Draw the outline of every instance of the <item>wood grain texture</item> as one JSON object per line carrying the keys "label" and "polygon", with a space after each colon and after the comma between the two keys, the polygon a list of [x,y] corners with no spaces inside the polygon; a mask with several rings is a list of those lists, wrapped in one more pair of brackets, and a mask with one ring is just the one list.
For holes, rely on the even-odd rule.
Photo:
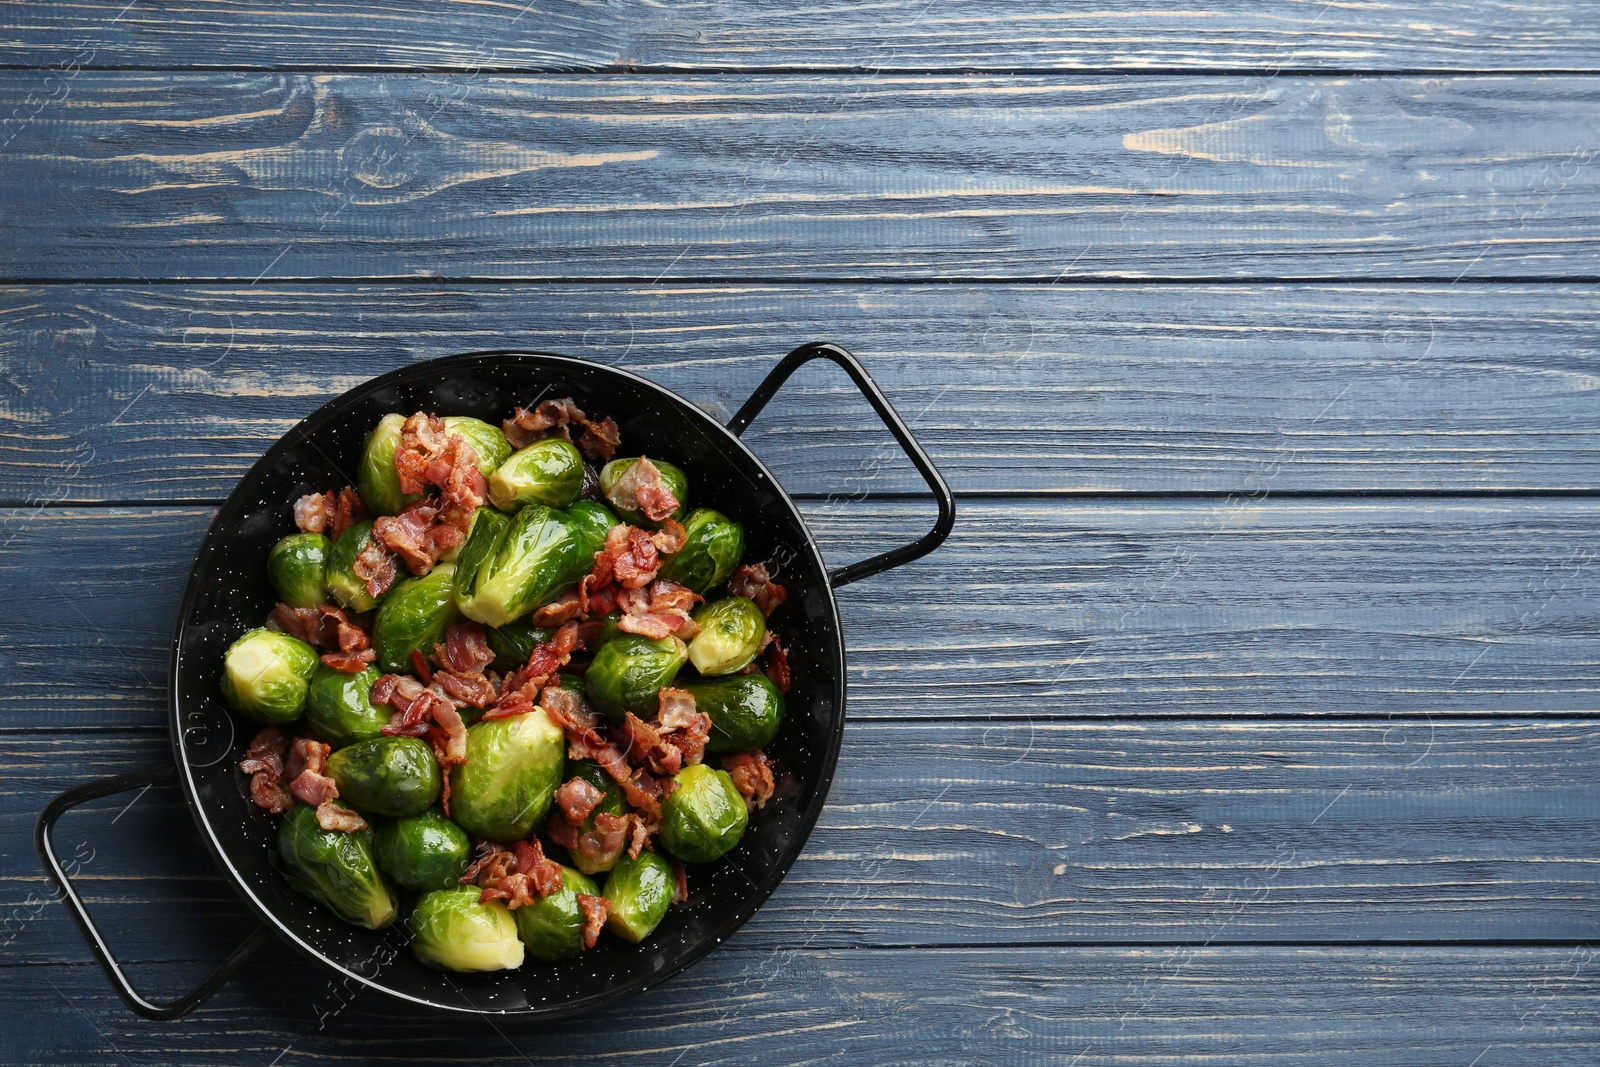
{"label": "wood grain texture", "polygon": [[[978,286],[276,286],[244,287],[13,287],[0,293],[0,465],[6,502],[217,499],[294,422],[348,387],[413,360],[508,346],[567,352],[642,373],[726,420],[785,351],[806,340],[837,340],[860,355],[958,492],[1451,490],[1600,488],[1600,290],[1593,286]],[[793,493],[920,492],[922,483],[841,373],[817,367],[790,382],[745,437]]]}
{"label": "wood grain texture", "polygon": [[393,10],[357,0],[330,0],[312,9],[248,0],[232,3],[142,3],[128,10],[119,2],[86,0],[40,5],[11,0],[0,7],[0,62],[47,67],[86,49],[101,66],[420,67],[474,70],[781,69],[785,68],[1014,70],[1263,68],[1384,69],[1594,69],[1600,66],[1600,23],[1589,6],[1551,0],[1496,0],[1443,4],[1416,0],[1330,5],[1318,0],[1222,0],[1190,8],[1133,0],[1100,0],[1066,7],[1043,3],[949,3],[891,0],[866,7],[841,1],[746,5],[711,2],[658,4],[637,0],[528,6],[443,0],[420,9]]}
{"label": "wood grain texture", "polygon": [[[1600,564],[1593,537],[1600,501],[1577,499],[1276,502],[1102,503],[1008,500],[962,502],[955,531],[939,553],[840,593],[849,657],[850,715],[906,719],[946,716],[1030,718],[1592,711],[1600,710],[1600,630],[1595,626],[1594,591]],[[8,545],[0,560],[0,586],[11,591],[12,616],[0,639],[0,712],[9,726],[151,726],[161,724],[170,626],[182,581],[210,513],[205,508],[47,508],[0,514]],[[836,565],[913,538],[928,525],[932,505],[842,500],[805,505],[811,528]]]}
{"label": "wood grain texture", "polygon": [[1600,78],[1255,78],[844,76],[612,78],[9,72],[0,81],[8,179],[0,196],[12,236],[0,250],[0,272],[17,279],[502,278],[749,279],[1420,278],[1584,276],[1600,273],[1600,220],[1592,209],[1600,182]]}
{"label": "wood grain texture", "polygon": [[[830,799],[801,859],[737,942],[743,948],[1096,943],[1206,943],[1465,940],[1600,942],[1600,864],[1593,827],[1599,814],[1600,726],[1591,721],[1430,721],[1047,723],[867,722],[849,726]],[[108,798],[61,823],[57,851],[80,864],[76,883],[125,961],[155,962],[200,958],[237,935],[249,915],[204,851],[175,787]],[[8,963],[76,959],[62,950],[60,909],[28,904],[48,894],[30,845],[33,818],[52,795],[81,782],[171,760],[161,735],[26,733],[0,736],[0,913]]]}

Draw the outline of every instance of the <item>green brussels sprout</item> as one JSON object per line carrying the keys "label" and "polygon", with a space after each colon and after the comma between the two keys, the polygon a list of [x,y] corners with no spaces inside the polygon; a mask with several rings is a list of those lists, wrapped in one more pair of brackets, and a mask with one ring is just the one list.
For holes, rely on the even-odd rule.
{"label": "green brussels sprout", "polygon": [[563,731],[540,708],[529,713],[476,723],[468,728],[466,762],[451,771],[451,815],[457,823],[472,834],[495,841],[512,842],[526,837],[546,818],[554,792],[560,784],[567,743]]}
{"label": "green brussels sprout", "polygon": [[455,558],[457,588],[468,586],[485,561],[493,556],[497,549],[500,539],[511,524],[511,518],[491,507],[483,506],[474,510],[468,533]]}
{"label": "green brussels sprout", "polygon": [[671,903],[675,888],[675,875],[667,860],[654,852],[641,852],[636,860],[623,855],[607,879],[602,895],[610,907],[605,928],[628,942],[638,943],[654,931],[664,917]]}
{"label": "green brussels sprout", "polygon": [[491,665],[494,669],[503,673],[525,666],[535,646],[548,640],[554,630],[536,626],[524,619],[519,619],[502,626],[485,628],[487,643],[496,656]]}
{"label": "green brussels sprout", "polygon": [[310,683],[305,712],[305,719],[317,736],[337,749],[356,742],[368,741],[382,736],[380,729],[390,721],[388,708],[372,706],[369,691],[381,676],[381,672],[371,665],[358,673],[348,673],[319,665]]}
{"label": "green brussels sprout", "polygon": [[365,581],[355,574],[354,565],[356,558],[372,539],[372,520],[364,520],[349,527],[332,546],[327,560],[325,584],[327,592],[345,608],[358,613],[372,610],[379,602],[368,591]]}
{"label": "green brussels sprout", "polygon": [[693,620],[701,629],[689,643],[688,656],[697,671],[704,676],[719,676],[738,672],[751,663],[761,648],[766,634],[765,621],[761,611],[752,600],[744,597],[731,596],[702,606],[693,613]]}
{"label": "green brussels sprout", "polygon": [[[595,826],[595,816],[602,813],[618,816],[625,814],[628,810],[621,787],[600,765],[590,760],[582,760],[569,763],[566,768],[564,781],[574,777],[582,778],[601,791],[604,796],[578,829],[579,836],[591,832]],[[601,864],[595,863],[573,850],[568,850],[574,865],[584,874],[593,875],[610,871],[615,866],[616,860]]]}
{"label": "green brussels sprout", "polygon": [[376,831],[374,845],[375,859],[380,869],[402,887],[417,893],[454,887],[470,863],[472,846],[467,833],[435,808],[413,815],[385,822]]}
{"label": "green brussels sprout", "polygon": [[419,494],[402,494],[394,460],[401,440],[401,431],[407,417],[396,413],[385,414],[366,439],[358,470],[357,485],[358,491],[368,511],[376,515],[395,515],[409,503],[421,498]]}
{"label": "green brussels sprout", "polygon": [[501,429],[483,420],[468,416],[445,416],[442,420],[447,433],[459,435],[471,445],[477,457],[477,468],[487,479],[512,455],[512,448]]}
{"label": "green brussels sprout", "polygon": [[352,744],[335,751],[327,760],[326,774],[337,784],[340,798],[364,811],[391,817],[403,817],[420,813],[438,801],[442,787],[441,772],[431,747],[419,738],[404,736],[382,736],[377,738]]}
{"label": "green brussels sprout", "polygon": [[510,910],[500,899],[480,904],[480,890],[470,885],[433,891],[421,896],[407,921],[413,954],[423,963],[437,968],[463,972],[506,970],[521,966],[525,957],[524,945],[517,935],[517,925]]}
{"label": "green brussels sprout", "polygon": [[489,502],[502,511],[511,511],[528,504],[540,504],[553,508],[564,508],[576,500],[582,488],[584,473],[582,456],[572,443],[560,437],[547,437],[513,453],[488,479]]}
{"label": "green brussels sprout", "polygon": [[460,613],[456,605],[455,564],[439,563],[426,575],[407,579],[390,590],[379,607],[373,627],[372,641],[378,668],[388,672],[408,672],[413,669],[410,652],[419,650],[426,657],[448,627],[460,621]]}
{"label": "green brussels sprout", "polygon": [[296,805],[285,817],[279,828],[278,847],[287,881],[293,888],[320,903],[343,920],[368,929],[378,929],[394,921],[398,912],[395,897],[373,859],[370,829],[351,833],[323,830],[318,824],[315,807]]}
{"label": "green brussels sprout", "polygon": [[719,512],[699,507],[689,514],[684,523],[686,538],[683,546],[678,552],[667,557],[660,570],[659,577],[685,586],[702,595],[725,582],[739,563],[744,551],[745,540],[743,525],[730,520]]}
{"label": "green brussels sprout", "polygon": [[542,962],[553,963],[578,955],[583,949],[582,938],[585,916],[577,898],[579,894],[599,896],[599,889],[591,879],[571,867],[561,866],[563,889],[530,905],[526,905],[513,911],[518,934],[529,955]]}
{"label": "green brussels sprout", "polygon": [[653,718],[657,711],[659,689],[671,685],[689,655],[684,642],[673,634],[654,640],[631,634],[622,634],[599,647],[585,676],[587,694],[597,710],[613,721],[620,722],[629,711],[645,719]]}
{"label": "green brussels sprout", "polygon": [[711,720],[712,728],[705,750],[712,753],[745,753],[764,748],[776,734],[785,711],[784,698],[775,685],[762,674],[738,674],[709,679],[678,680],[677,685],[693,695],[696,709]]}
{"label": "green brussels sprout", "polygon": [[491,626],[502,626],[555,599],[593,567],[593,554],[585,551],[586,542],[563,511],[532,503],[518,511],[494,549],[470,577],[464,575],[456,594],[456,603],[467,618]]}
{"label": "green brussels sprout", "polygon": [[225,654],[220,688],[225,701],[235,710],[260,723],[286,723],[299,718],[305,706],[310,680],[321,663],[316,649],[298,639],[262,628],[247,631],[231,645]]}
{"label": "green brussels sprout", "polygon": [[[628,507],[613,494],[617,484],[630,467],[644,457],[635,457],[611,460],[600,471],[600,487],[602,492],[623,521],[644,528],[658,528],[662,523],[650,519],[640,510]],[[688,477],[681,468],[662,460],[652,458],[651,463],[660,471],[663,485],[670,490],[680,505],[669,518],[681,521],[685,513],[688,490]]]}
{"label": "green brussels sprout", "polygon": [[747,809],[744,797],[737,789],[728,773],[702,764],[685,767],[674,779],[678,786],[662,802],[661,843],[669,853],[685,862],[702,863],[718,859],[737,845],[747,826]]}
{"label": "green brussels sprout", "polygon": [[276,543],[269,554],[267,564],[268,574],[280,601],[294,608],[309,608],[325,603],[326,568],[332,544],[322,533],[297,533],[285,537]]}
{"label": "green brussels sprout", "polygon": [[595,501],[579,500],[565,509],[568,517],[583,535],[585,550],[589,554],[591,565],[593,554],[603,548],[609,530],[620,522],[617,516],[603,504]]}

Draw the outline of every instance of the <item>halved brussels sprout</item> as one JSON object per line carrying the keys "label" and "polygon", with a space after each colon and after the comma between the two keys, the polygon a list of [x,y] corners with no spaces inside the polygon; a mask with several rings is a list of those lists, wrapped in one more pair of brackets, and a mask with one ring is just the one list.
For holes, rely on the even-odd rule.
{"label": "halved brussels sprout", "polygon": [[702,606],[692,616],[700,630],[690,642],[688,652],[689,660],[700,674],[708,677],[736,673],[751,663],[759,652],[766,633],[765,621],[761,611],[752,600],[744,597],[731,596]]}
{"label": "halved brussels sprout", "polygon": [[448,627],[460,621],[460,613],[456,607],[455,564],[439,563],[426,575],[407,579],[392,588],[379,607],[373,628],[372,641],[378,667],[387,672],[410,672],[413,668],[410,653],[418,650],[426,657]]}
{"label": "halved brussels sprout", "polygon": [[487,643],[496,656],[491,665],[495,670],[505,673],[524,666],[533,650],[537,645],[549,639],[554,630],[536,626],[525,619],[520,619],[502,626],[485,628]]}
{"label": "halved brussels sprout", "polygon": [[576,500],[582,488],[584,472],[582,456],[572,443],[560,437],[548,437],[535,442],[513,453],[488,479],[489,500],[495,507],[508,512],[528,504],[540,504],[553,508],[565,508]]}
{"label": "halved brussels sprout", "polygon": [[286,878],[292,887],[310,897],[346,921],[368,929],[378,929],[394,921],[398,912],[395,897],[372,858],[370,829],[351,833],[322,830],[317,821],[315,808],[299,804],[286,815],[279,829],[278,846]]}
{"label": "halved brussels sprout", "polygon": [[628,711],[646,719],[653,718],[658,710],[658,693],[661,688],[672,685],[679,670],[689,655],[683,641],[672,634],[655,640],[632,634],[622,634],[599,647],[585,676],[586,690],[595,708],[612,721],[620,722]]}
{"label": "halved brussels sprout", "polygon": [[469,619],[491,626],[502,626],[555,599],[593,567],[592,553],[585,551],[586,540],[563,512],[538,504],[531,504],[519,510],[496,545],[495,550],[470,576],[464,575],[455,599],[460,609]]}
{"label": "halved brussels sprout", "polygon": [[605,505],[595,501],[579,500],[568,507],[565,512],[583,537],[585,548],[592,565],[592,556],[604,546],[609,530],[620,522],[617,516]]}
{"label": "halved brussels sprout", "polygon": [[560,784],[567,743],[563,731],[540,708],[529,713],[475,723],[467,729],[467,762],[451,771],[451,816],[461,827],[478,836],[501,842],[513,842],[528,836],[546,817],[554,792]]}
{"label": "halved brussels sprout", "polygon": [[310,683],[304,718],[317,736],[337,749],[356,742],[372,740],[381,736],[381,728],[389,722],[390,714],[388,708],[374,707],[370,701],[370,690],[381,676],[381,672],[371,665],[359,673],[348,673],[319,665]]}
{"label": "halved brussels sprout", "polygon": [[276,543],[269,554],[267,564],[268,574],[280,601],[296,608],[309,608],[325,603],[325,579],[331,544],[324,534],[303,532],[286,536]]}
{"label": "halved brussels sprout", "polygon": [[402,887],[417,893],[454,887],[470,863],[472,846],[467,833],[435,808],[414,815],[384,822],[375,833],[374,856],[380,869]]}
{"label": "halved brussels sprout", "polygon": [[702,595],[725,582],[739,563],[744,551],[744,526],[711,509],[699,508],[690,513],[684,523],[686,537],[683,547],[676,553],[665,558],[658,576],[685,586]]}
{"label": "halved brussels sprout", "polygon": [[357,488],[368,511],[375,515],[395,515],[409,503],[421,498],[421,494],[402,494],[394,460],[401,438],[401,433],[406,417],[397,413],[391,413],[383,416],[364,443],[362,458],[358,467]]}
{"label": "halved brussels sprout", "polygon": [[393,817],[416,815],[438,802],[442,786],[441,772],[431,747],[419,738],[404,736],[384,736],[342,747],[328,758],[326,772],[337,784],[340,798],[366,812]]}
{"label": "halved brussels sprout", "polygon": [[706,750],[712,753],[745,753],[764,748],[776,734],[784,714],[785,704],[783,696],[772,682],[762,674],[737,674],[710,679],[678,679],[676,685],[694,695],[696,709],[711,719],[712,727]]}
{"label": "halved brussels sprout", "polygon": [[372,520],[364,520],[349,527],[332,546],[328,558],[325,583],[327,592],[343,607],[358,613],[372,610],[379,602],[368,591],[364,580],[355,574],[354,565],[356,558],[372,539]]}
{"label": "halved brussels sprout", "polygon": [[471,885],[428,892],[420,898],[407,921],[413,953],[424,964],[453,971],[474,972],[513,969],[522,965],[525,955],[523,943],[517,936],[517,926],[510,910],[499,899],[480,904],[480,890]]}
{"label": "halved brussels sprout", "polygon": [[[624,522],[644,528],[658,528],[662,523],[649,519],[641,510],[626,506],[626,502],[619,503],[619,494],[614,495],[617,484],[630,467],[643,457],[613,459],[600,470],[600,487],[607,500]],[[688,481],[686,473],[680,468],[663,460],[651,458],[651,463],[660,471],[662,484],[671,491],[680,506],[668,517],[681,522],[685,513],[688,493]]]}
{"label": "halved brussels sprout", "polygon": [[510,517],[489,506],[482,506],[474,510],[468,534],[455,559],[456,569],[456,581],[458,590],[470,586],[474,577],[485,561],[493,557],[498,548],[500,540],[511,523]]}
{"label": "halved brussels sprout", "polygon": [[448,434],[458,434],[471,445],[477,457],[477,468],[488,479],[512,454],[512,448],[501,429],[483,420],[468,416],[444,416],[442,421]]}
{"label": "halved brussels sprout", "polygon": [[608,877],[602,894],[610,907],[605,929],[632,943],[640,942],[657,928],[670,906],[675,888],[675,875],[668,861],[654,852],[641,852],[635,861],[624,854]]}
{"label": "halved brussels sprout", "polygon": [[701,863],[718,859],[737,845],[747,826],[747,810],[744,798],[737,789],[728,773],[702,764],[685,767],[674,779],[678,786],[662,801],[662,823],[660,834],[663,847],[674,856],[686,862]]}
{"label": "halved brussels sprout", "polygon": [[[576,777],[582,778],[601,791],[603,797],[578,829],[579,836],[594,831],[596,814],[604,813],[619,817],[628,811],[621,788],[608,772],[591,760],[568,762],[564,775],[563,781]],[[602,874],[614,868],[616,861],[614,857],[610,862],[597,864],[573,850],[569,850],[573,865],[585,875]]]}
{"label": "halved brussels sprout", "polygon": [[260,723],[286,723],[299,718],[305,706],[311,678],[321,664],[316,649],[298,639],[262,628],[247,631],[231,645],[225,654],[220,688],[225,701],[235,710]]}
{"label": "halved brussels sprout", "polygon": [[578,955],[583,949],[582,938],[585,916],[577,898],[579,894],[599,896],[599,889],[591,879],[578,871],[562,865],[563,889],[530,905],[522,906],[513,912],[519,936],[529,955],[542,962],[558,962]]}

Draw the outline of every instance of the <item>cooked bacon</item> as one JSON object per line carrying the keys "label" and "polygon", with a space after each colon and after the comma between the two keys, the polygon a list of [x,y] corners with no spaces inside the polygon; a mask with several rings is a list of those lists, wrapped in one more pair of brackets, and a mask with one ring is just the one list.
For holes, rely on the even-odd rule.
{"label": "cooked bacon", "polygon": [[660,469],[647,458],[642,456],[629,466],[611,487],[607,495],[614,506],[623,511],[641,512],[652,521],[657,522],[670,518],[679,507],[679,501],[664,483]]}
{"label": "cooked bacon", "polygon": [[652,540],[660,554],[667,555],[674,554],[681,550],[686,542],[687,536],[685,528],[675,520],[669,518],[660,521],[660,527],[651,534]]}
{"label": "cooked bacon", "polygon": [[584,457],[589,461],[599,463],[611,459],[621,441],[619,427],[612,417],[607,416],[597,421],[590,421],[585,424],[584,432],[577,442],[577,446]]}
{"label": "cooked bacon", "polygon": [[588,709],[578,694],[559,686],[547,686],[540,692],[539,703],[548,717],[565,731],[569,737],[575,735],[587,737],[598,743],[604,743],[604,738],[599,731],[599,716],[592,709]]}
{"label": "cooked bacon", "polygon": [[768,678],[781,693],[788,694],[791,682],[791,675],[786,652],[774,632],[769,631],[767,637],[766,659],[764,672]]}
{"label": "cooked bacon", "polygon": [[443,451],[427,465],[426,474],[428,481],[439,488],[445,505],[456,513],[453,517],[458,526],[461,518],[483,504],[487,497],[487,481],[479,469],[477,452],[466,439],[457,434],[449,434]]}
{"label": "cooked bacon", "polygon": [[[569,846],[576,856],[581,856],[595,869],[603,869],[613,864],[627,845],[629,829],[633,822],[633,815],[620,816],[605,812],[594,815],[594,828],[578,836],[574,844]],[[570,826],[565,819],[555,820]]]}
{"label": "cooked bacon", "polygon": [[459,675],[481,674],[494,658],[494,652],[489,648],[484,630],[475,623],[468,622],[451,626],[445,631],[443,643],[434,645],[434,657],[441,666]]}
{"label": "cooked bacon", "polygon": [[296,738],[289,749],[285,765],[285,777],[292,781],[308,770],[319,775],[325,770],[327,758],[332,750],[330,745],[308,738]]}
{"label": "cooked bacon", "polygon": [[423,493],[427,488],[429,465],[442,454],[446,446],[447,436],[443,421],[434,415],[418,411],[407,418],[402,427],[400,441],[395,452],[394,462],[401,492],[407,494]]}
{"label": "cooked bacon", "polygon": [[359,674],[376,658],[375,650],[369,648],[354,652],[333,652],[323,653],[320,658],[322,662],[332,669],[347,673]]}
{"label": "cooked bacon", "polygon": [[559,865],[545,857],[540,843],[536,837],[530,841],[518,841],[509,849],[494,842],[482,841],[476,858],[459,880],[460,884],[475,884],[481,889],[480,903],[500,898],[512,909],[532,904],[560,890],[563,884]]}
{"label": "cooked bacon", "polygon": [[723,756],[721,761],[722,767],[730,775],[736,788],[745,797],[747,808],[752,811],[762,808],[771,798],[775,789],[774,764],[764,751],[759,750],[753,753]]}
{"label": "cooked bacon", "polygon": [[448,772],[449,768],[466,763],[467,737],[465,723],[458,711],[447,703],[435,702],[430,709],[437,728],[428,734],[433,746],[438,764]]}
{"label": "cooked bacon", "polygon": [[577,894],[577,901],[584,916],[584,924],[582,930],[582,946],[584,950],[593,948],[608,918],[609,912],[609,904],[605,898],[587,894]]}
{"label": "cooked bacon", "polygon": [[658,640],[668,636],[682,625],[682,621],[672,617],[647,614],[642,615],[626,613],[618,620],[618,629],[624,632],[645,637],[652,640]]}
{"label": "cooked bacon", "polygon": [[500,695],[493,710],[485,714],[485,719],[500,718],[512,714],[526,713],[538,698],[540,691],[569,661],[578,644],[578,622],[566,622],[547,641],[539,643],[531,651],[526,665],[507,675],[502,684]]}
{"label": "cooked bacon", "polygon": [[589,781],[581,777],[574,776],[557,789],[554,795],[554,802],[569,821],[580,824],[592,813],[594,809],[604,798],[605,794]]}
{"label": "cooked bacon", "polygon": [[299,639],[317,648],[347,653],[355,653],[369,648],[370,640],[365,630],[348,618],[343,609],[326,604],[308,608],[293,608],[278,602],[266,623],[266,627]]}
{"label": "cooked bacon", "polygon": [[630,859],[636,860],[641,852],[648,848],[650,839],[660,828],[660,818],[652,819],[638,813],[633,813],[628,816],[631,827],[631,833],[628,849]]}
{"label": "cooked bacon", "polygon": [[627,803],[659,822],[660,810],[659,799],[666,793],[663,785],[649,773],[632,767],[615,744],[598,741],[583,735],[568,734],[568,756],[573,759],[593,759],[621,786]]}
{"label": "cooked bacon", "polygon": [[624,612],[617,625],[622,631],[657,639],[676,633],[683,639],[691,639],[699,631],[690,614],[694,605],[703,599],[686,587],[674,582],[657,579],[646,588],[627,589],[618,596],[617,606]]}
{"label": "cooked bacon", "polygon": [[432,680],[432,671],[424,654],[420,650],[414,649],[409,652],[409,659],[413,667],[413,671],[421,680],[424,686],[431,684]]}
{"label": "cooked bacon", "polygon": [[369,539],[352,562],[352,572],[363,581],[369,595],[375,598],[383,596],[393,585],[397,576],[397,558],[375,539]]}
{"label": "cooked bacon", "polygon": [[545,856],[540,842],[536,837],[528,841],[517,841],[513,847],[520,872],[528,876],[532,882],[538,898],[542,899],[560,891],[564,885],[560,865]]}
{"label": "cooked bacon", "polygon": [[339,793],[335,781],[323,774],[308,769],[302,772],[291,781],[290,790],[301,802],[313,807],[319,807],[338,797]]}
{"label": "cooked bacon", "polygon": [[425,685],[408,675],[384,674],[374,684],[369,692],[369,702],[375,705],[388,704],[397,711],[404,713],[414,701],[425,692]]}
{"label": "cooked bacon", "polygon": [[552,603],[542,606],[533,613],[530,620],[533,625],[544,627],[556,626],[575,618],[584,611],[583,599],[579,590],[576,588],[569,591]]}
{"label": "cooked bacon", "polygon": [[671,862],[674,873],[674,894],[671,901],[672,904],[679,904],[685,902],[688,898],[688,889],[685,869],[682,861],[675,858]]}
{"label": "cooked bacon", "polygon": [[317,804],[316,815],[319,827],[324,830],[351,833],[367,829],[369,825],[360,814],[348,808],[330,802]]}
{"label": "cooked bacon", "polygon": [[692,695],[684,690],[666,687],[659,692],[659,715],[647,724],[628,712],[621,726],[613,730],[613,736],[629,762],[654,774],[670,778],[684,767],[700,763],[712,727],[709,718],[696,711]]}
{"label": "cooked bacon", "polygon": [[439,522],[441,506],[437,497],[426,497],[408,505],[396,516],[382,516],[375,520],[372,530],[374,539],[400,556],[414,575],[428,574],[442,554],[462,543],[464,536],[460,528],[447,522]]}
{"label": "cooked bacon", "polygon": [[293,506],[293,514],[296,525],[302,532],[313,533],[324,533],[327,529],[330,517],[335,507],[334,495],[330,492],[306,494],[297,499]]}
{"label": "cooked bacon", "polygon": [[441,669],[432,673],[432,682],[440,687],[452,700],[477,708],[484,708],[493,704],[498,695],[491,681],[482,674],[461,675],[451,671]]}
{"label": "cooked bacon", "polygon": [[646,587],[655,578],[660,566],[659,553],[655,542],[647,531],[625,524],[618,524],[610,529],[603,547],[597,555],[590,589],[594,590],[609,580],[625,589]]}
{"label": "cooked bacon", "polygon": [[734,571],[727,583],[727,589],[732,595],[745,597],[754,601],[766,619],[787,600],[788,594],[787,588],[770,576],[764,563],[742,565]]}
{"label": "cooked bacon", "polygon": [[533,410],[518,406],[512,418],[503,421],[503,429],[513,448],[521,448],[542,437],[554,435],[573,441],[570,426],[579,426],[581,431],[576,443],[581,453],[592,462],[610,459],[620,442],[620,435],[616,422],[608,416],[597,421],[588,419],[570,397],[539,402]]}
{"label": "cooked bacon", "polygon": [[622,725],[614,731],[623,747],[624,756],[629,758],[629,762],[638,765],[643,764],[648,753],[660,743],[660,733],[651,725],[641,720],[631,712],[626,712]]}
{"label": "cooked bacon", "polygon": [[328,535],[333,542],[339,540],[347,529],[364,518],[367,513],[364,503],[355,489],[346,485],[337,492],[332,512],[328,520]]}
{"label": "cooked bacon", "polygon": [[670,687],[663,687],[658,694],[658,702],[659,710],[657,726],[661,731],[675,731],[696,726],[704,716],[696,710],[695,700],[692,694],[686,690]]}
{"label": "cooked bacon", "polygon": [[256,806],[275,814],[287,811],[295,804],[293,798],[283,785],[285,741],[278,726],[268,726],[260,731],[252,741],[239,765],[241,772],[251,776],[250,785],[251,800]]}

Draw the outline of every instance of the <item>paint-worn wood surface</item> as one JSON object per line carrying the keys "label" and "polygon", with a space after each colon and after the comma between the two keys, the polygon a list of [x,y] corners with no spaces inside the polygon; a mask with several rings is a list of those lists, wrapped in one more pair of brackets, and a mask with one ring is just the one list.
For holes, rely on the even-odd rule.
{"label": "paint-worn wood surface", "polygon": [[[1584,1065],[1598,1060],[1600,585],[1600,322],[1600,8],[1568,0],[1011,4],[429,3],[0,3],[0,787],[0,1062],[21,1064],[620,1063]],[[960,494],[957,531],[937,556],[843,591],[852,716],[831,803],[799,864],[748,927],[692,971],[592,1021],[540,1031],[510,1022],[444,1023],[350,993],[273,945],[195,1017],[174,1026],[139,1022],[117,1003],[38,871],[28,833],[45,799],[70,785],[162,760],[167,633],[185,569],[213,509],[248,464],[297,419],[349,386],[403,363],[464,350],[530,346],[638,370],[726,417],[782,351],[811,338],[837,340],[862,355]],[[205,855],[172,789],[103,800],[61,827],[96,913],[151,993],[178,993],[242,935],[250,920]],[[792,491],[836,563],[903,540],[928,522],[916,479],[843,379],[821,370],[796,378],[747,436]]]}

